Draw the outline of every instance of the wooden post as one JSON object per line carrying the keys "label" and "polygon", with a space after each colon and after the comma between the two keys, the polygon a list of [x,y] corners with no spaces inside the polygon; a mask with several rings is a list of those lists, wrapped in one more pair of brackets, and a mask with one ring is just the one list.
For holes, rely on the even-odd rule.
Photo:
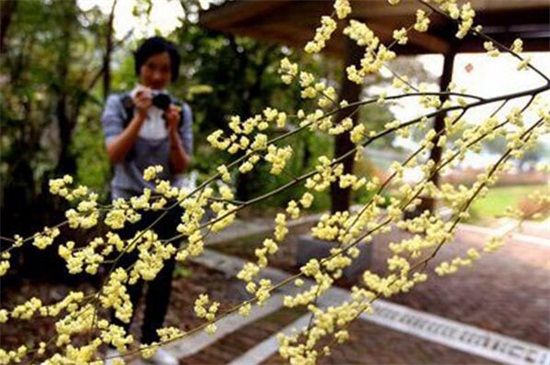
{"label": "wooden post", "polygon": [[[331,198],[331,210],[333,213],[339,211],[345,211],[349,209],[351,192],[351,188],[341,189],[337,181],[330,186]],[[343,71],[341,90],[339,95],[340,101],[345,100],[351,103],[358,101],[360,97],[363,87],[347,79],[347,72]],[[350,140],[350,133],[347,132],[342,134],[335,136],[334,154],[334,158],[338,158],[356,147]],[[355,64],[359,64],[363,54],[363,50],[352,41],[346,38],[346,51],[344,69],[349,65]],[[357,112],[350,116],[352,109],[346,109],[336,114],[335,120],[340,121],[347,117],[351,117],[355,126],[358,119],[358,114]],[[347,157],[343,162],[344,166],[344,174],[349,174],[353,172],[354,156]]]}
{"label": "wooden post", "polygon": [[[441,160],[442,152],[442,147],[437,146],[440,136],[446,135],[443,131],[445,127],[445,121],[446,113],[437,115],[434,122],[434,129],[438,136],[434,140],[434,146],[431,151],[430,155],[430,159],[434,161],[436,166],[438,166]],[[446,91],[449,85],[452,80],[454,61],[456,54],[456,48],[451,46],[450,51],[444,55],[444,60],[443,71],[440,80],[440,91]],[[432,198],[424,198],[420,211],[422,212],[427,209],[433,213],[436,207],[435,200]],[[437,186],[439,185],[439,180],[440,176],[438,172],[435,172],[430,180],[432,182]],[[443,103],[448,99],[447,95],[441,96],[441,102]]]}

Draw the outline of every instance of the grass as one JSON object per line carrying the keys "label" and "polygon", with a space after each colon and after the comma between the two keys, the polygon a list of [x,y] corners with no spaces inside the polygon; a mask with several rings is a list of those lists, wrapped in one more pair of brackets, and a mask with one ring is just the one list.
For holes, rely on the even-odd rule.
{"label": "grass", "polygon": [[529,194],[537,190],[550,194],[550,189],[549,185],[523,185],[519,186],[515,186],[491,188],[487,195],[473,204],[472,209],[474,215],[483,218],[495,218],[503,215],[507,207],[512,207],[516,208],[521,201],[527,198]]}

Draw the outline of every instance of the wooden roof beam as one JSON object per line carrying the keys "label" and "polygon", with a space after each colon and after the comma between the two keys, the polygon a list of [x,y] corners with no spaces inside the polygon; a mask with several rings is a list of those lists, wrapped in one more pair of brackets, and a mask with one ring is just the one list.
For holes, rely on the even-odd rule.
{"label": "wooden roof beam", "polygon": [[[409,39],[409,42],[431,53],[438,53],[445,54],[449,52],[450,46],[448,42],[430,33],[423,33],[414,31],[410,31],[408,35]],[[381,23],[375,22],[368,22],[368,26],[382,39],[389,40],[393,39],[393,27],[389,27]]]}
{"label": "wooden roof beam", "polygon": [[237,24],[240,22],[248,20],[260,15],[274,11],[279,7],[284,5],[291,0],[278,0],[276,1],[257,1],[252,4],[248,1],[236,1],[227,3],[222,5],[217,8],[210,9],[209,11],[201,12],[200,17],[200,23],[208,28],[221,30]]}

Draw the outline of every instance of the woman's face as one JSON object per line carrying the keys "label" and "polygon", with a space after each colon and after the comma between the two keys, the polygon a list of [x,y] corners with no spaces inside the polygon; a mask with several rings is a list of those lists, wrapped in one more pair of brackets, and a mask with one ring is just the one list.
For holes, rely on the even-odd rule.
{"label": "woman's face", "polygon": [[157,54],[148,58],[146,62],[140,67],[140,81],[142,85],[156,90],[165,89],[169,84],[171,80],[171,69],[170,58],[168,52]]}

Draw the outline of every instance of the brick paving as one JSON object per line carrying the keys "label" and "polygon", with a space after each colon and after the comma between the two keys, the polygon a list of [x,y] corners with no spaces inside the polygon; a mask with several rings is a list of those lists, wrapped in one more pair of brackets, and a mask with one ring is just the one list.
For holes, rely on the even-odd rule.
{"label": "brick paving", "polygon": [[[472,266],[450,276],[442,278],[435,276],[409,294],[397,296],[391,301],[447,318],[455,320],[522,340],[546,346],[550,346],[550,248],[531,244],[519,243],[509,240],[499,251],[485,256]],[[470,232],[461,232],[454,243],[443,249],[437,262],[463,253],[470,247],[481,248],[486,240],[483,235]],[[376,246],[376,257],[383,250]],[[375,260],[377,269],[382,266],[379,261]]]}
{"label": "brick paving", "polygon": [[[387,364],[465,364],[495,364],[494,362],[448,348],[442,345],[419,339],[415,337],[358,320],[349,327],[350,339],[343,344],[334,346],[329,357],[321,357],[317,363],[321,365],[368,364],[382,365]],[[264,365],[272,365],[289,363],[276,354],[260,364]]]}
{"label": "brick paving", "polygon": [[[525,341],[548,347],[550,343],[550,247],[509,240],[497,253],[487,254],[471,267],[463,269],[456,274],[441,278],[432,271],[438,261],[451,259],[459,255],[464,256],[469,247],[482,248],[487,238],[487,234],[460,229],[454,242],[443,247],[437,259],[429,266],[431,274],[430,280],[406,295],[399,295],[389,300],[409,307]],[[293,232],[271,261],[272,266],[280,268],[292,273],[298,271],[294,258],[298,242],[297,234],[306,231],[307,226]],[[389,252],[386,244],[399,238],[399,234],[395,233],[379,238],[373,246],[373,271],[383,272]],[[251,240],[236,244],[218,247],[221,251],[246,258],[253,258],[254,247],[262,242]],[[547,225],[530,223],[519,233],[532,235],[549,241],[549,230]],[[341,282],[345,287],[351,283]]]}
{"label": "brick paving", "polygon": [[279,331],[302,315],[304,311],[289,310],[285,308],[263,318],[223,338],[207,348],[191,356],[180,359],[180,365],[227,364],[261,342]]}

